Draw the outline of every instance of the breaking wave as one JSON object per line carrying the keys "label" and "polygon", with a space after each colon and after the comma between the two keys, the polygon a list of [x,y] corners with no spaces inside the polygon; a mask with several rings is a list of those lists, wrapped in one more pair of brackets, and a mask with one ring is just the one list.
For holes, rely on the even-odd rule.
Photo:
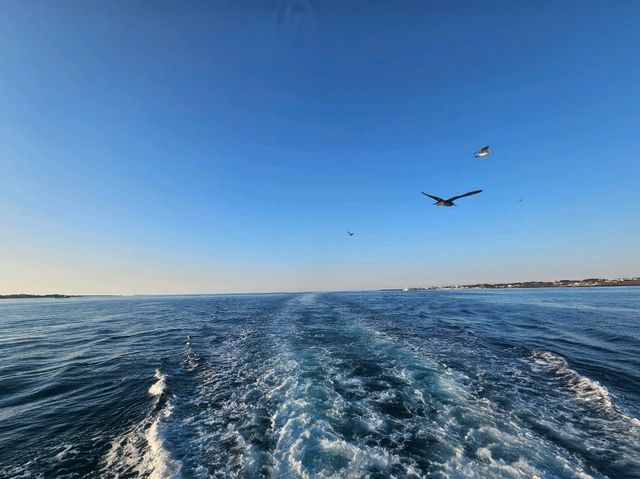
{"label": "breaking wave", "polygon": [[536,351],[531,354],[537,369],[554,375],[556,379],[575,394],[575,398],[580,402],[587,405],[592,408],[626,420],[634,427],[640,427],[640,419],[631,416],[623,413],[616,406],[613,397],[606,387],[599,382],[588,377],[580,374],[569,367],[565,358],[558,354],[548,351]]}
{"label": "breaking wave", "polygon": [[532,353],[532,357],[539,369],[552,373],[569,388],[575,392],[577,399],[591,405],[596,408],[611,412],[617,411],[616,410],[608,389],[598,382],[580,374],[568,367],[567,362],[563,357],[555,353],[546,351]]}
{"label": "breaking wave", "polygon": [[156,380],[150,387],[148,394],[157,397],[151,413],[131,429],[111,442],[110,449],[104,458],[103,475],[118,478],[133,475],[153,479],[179,479],[181,475],[182,463],[173,458],[166,445],[166,440],[164,436],[165,422],[171,418],[174,409],[169,398],[163,397],[166,389],[166,376],[157,369],[154,376]]}

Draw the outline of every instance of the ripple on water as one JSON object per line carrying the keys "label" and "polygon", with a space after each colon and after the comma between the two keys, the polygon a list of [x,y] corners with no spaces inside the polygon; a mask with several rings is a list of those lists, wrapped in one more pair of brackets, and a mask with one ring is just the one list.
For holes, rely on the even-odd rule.
{"label": "ripple on water", "polygon": [[[623,396],[614,381],[583,370],[571,359],[578,350],[582,360],[596,354],[599,366],[624,372],[612,342],[634,349],[640,336],[629,316],[638,308],[613,291],[597,297],[574,296],[566,303],[581,305],[573,318],[572,307],[552,308],[521,292],[477,295],[440,292],[411,295],[374,293],[131,299],[72,302],[54,312],[52,334],[34,334],[31,341],[15,333],[9,360],[26,369],[19,382],[3,367],[0,379],[8,384],[8,396],[0,399],[0,407],[14,432],[10,435],[0,427],[0,441],[18,440],[27,445],[21,456],[1,451],[0,477],[117,477],[121,478],[238,477],[407,477],[514,478],[547,477],[569,478],[640,477],[640,427],[629,406],[640,402],[634,395]],[[607,313],[627,328],[587,343],[555,341],[557,328],[567,328],[561,336],[574,338],[597,334],[597,316]],[[47,420],[63,433],[39,436],[44,444],[37,453],[21,435],[21,425],[29,425],[31,438]],[[11,307],[11,315],[32,316],[30,332],[47,327],[47,313],[37,306]],[[618,308],[584,307],[584,303],[604,298]],[[44,415],[43,410],[65,405],[66,416]],[[63,315],[72,316],[71,327],[64,327]],[[564,322],[558,322],[554,311],[563,313]],[[171,321],[171,328],[162,328],[159,322]]]}

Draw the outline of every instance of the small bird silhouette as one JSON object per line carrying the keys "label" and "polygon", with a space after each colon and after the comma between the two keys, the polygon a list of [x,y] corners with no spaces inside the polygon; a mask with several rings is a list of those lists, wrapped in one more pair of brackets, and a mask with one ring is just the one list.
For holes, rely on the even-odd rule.
{"label": "small bird silhouette", "polygon": [[347,232],[350,237],[354,235],[355,234],[349,231],[347,231]]}
{"label": "small bird silhouette", "polygon": [[475,152],[473,156],[477,158],[481,158],[484,157],[489,156],[490,152],[490,147],[488,146],[486,146]]}
{"label": "small bird silhouette", "polygon": [[456,206],[454,201],[460,198],[477,194],[484,190],[473,190],[475,191],[468,192],[461,195],[455,196],[448,199],[444,199],[424,192],[420,192],[424,195],[436,200],[436,204],[435,202],[434,205],[446,207]]}

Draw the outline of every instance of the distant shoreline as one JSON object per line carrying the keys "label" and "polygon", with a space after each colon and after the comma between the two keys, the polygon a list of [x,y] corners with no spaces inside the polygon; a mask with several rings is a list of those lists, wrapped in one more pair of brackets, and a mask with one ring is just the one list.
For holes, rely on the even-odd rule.
{"label": "distant shoreline", "polygon": [[[389,292],[405,292],[439,290],[493,289],[519,289],[597,287],[607,287],[640,286],[640,276],[631,278],[603,279],[594,278],[578,280],[534,281],[503,283],[483,283],[459,285],[433,286],[398,288],[385,288],[374,291]],[[104,297],[135,297],[158,296],[189,296],[232,295],[279,294],[283,293],[210,293],[188,294],[164,294],[160,295],[146,294],[127,295],[107,294],[80,294],[76,295],[56,294],[47,294],[43,295],[33,294],[18,294],[0,295],[0,300],[5,299],[58,299]],[[283,292],[287,294],[297,292]]]}
{"label": "distant shoreline", "polygon": [[20,299],[25,298],[23,299],[42,298],[56,298],[61,299],[75,297],[71,295],[55,294],[40,295],[30,294],[10,294],[8,295],[0,295],[0,299]]}
{"label": "distant shoreline", "polygon": [[44,299],[48,298],[59,299],[75,298],[82,297],[106,297],[117,296],[115,295],[76,295],[54,294],[47,294],[43,295],[31,294],[11,294],[7,295],[0,295],[0,299]]}
{"label": "distant shoreline", "polygon": [[626,286],[640,286],[640,277],[635,277],[631,278],[623,278],[611,279],[593,278],[577,280],[536,281],[517,282],[507,283],[483,283],[458,285],[418,287],[404,288],[403,291],[407,292],[411,291],[465,289],[523,289],[546,288],[564,288],[587,287],[603,287]]}

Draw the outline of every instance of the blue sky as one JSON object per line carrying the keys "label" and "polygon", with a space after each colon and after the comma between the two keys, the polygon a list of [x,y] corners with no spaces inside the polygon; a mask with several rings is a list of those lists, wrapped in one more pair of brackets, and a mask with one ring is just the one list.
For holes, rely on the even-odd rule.
{"label": "blue sky", "polygon": [[[640,275],[640,54],[640,3],[636,2],[339,2],[281,0],[256,2],[102,2],[41,2],[5,1],[0,3],[0,293],[25,292],[114,293],[194,293],[243,291],[364,289],[432,284],[603,276]],[[460,200],[457,208],[436,208],[420,191],[449,197],[472,189],[485,189],[481,195]],[[493,148],[490,158],[474,159],[471,153],[487,143]]]}

